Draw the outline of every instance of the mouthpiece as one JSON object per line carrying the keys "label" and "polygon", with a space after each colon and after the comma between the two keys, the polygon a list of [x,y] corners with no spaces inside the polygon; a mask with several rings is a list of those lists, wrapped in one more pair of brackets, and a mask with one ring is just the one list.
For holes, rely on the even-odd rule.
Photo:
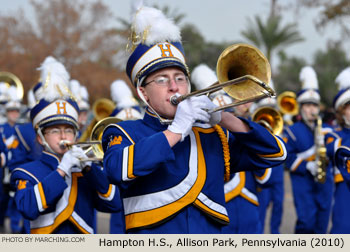
{"label": "mouthpiece", "polygon": [[175,94],[174,95],[170,97],[170,101],[172,105],[176,106],[177,105],[180,103],[180,99],[177,98],[179,97],[181,97]]}
{"label": "mouthpiece", "polygon": [[63,150],[69,147],[70,145],[71,147],[71,142],[67,140],[61,140],[59,144],[59,147]]}

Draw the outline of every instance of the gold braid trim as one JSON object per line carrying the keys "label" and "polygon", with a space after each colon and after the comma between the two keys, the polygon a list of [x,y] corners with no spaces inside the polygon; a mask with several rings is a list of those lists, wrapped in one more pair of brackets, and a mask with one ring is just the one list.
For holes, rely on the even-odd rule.
{"label": "gold braid trim", "polygon": [[222,144],[224,157],[225,167],[225,176],[224,178],[225,182],[228,182],[230,178],[230,153],[228,144],[226,136],[224,132],[220,126],[219,125],[215,125],[214,127],[218,134]]}

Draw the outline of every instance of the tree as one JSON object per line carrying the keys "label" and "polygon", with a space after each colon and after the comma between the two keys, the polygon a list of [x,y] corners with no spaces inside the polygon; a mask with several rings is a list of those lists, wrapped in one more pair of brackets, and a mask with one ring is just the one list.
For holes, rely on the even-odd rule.
{"label": "tree", "polygon": [[273,52],[279,49],[298,42],[303,41],[303,39],[299,33],[297,29],[297,25],[295,23],[287,24],[281,28],[282,16],[269,16],[265,23],[262,20],[259,16],[255,16],[255,22],[248,20],[249,24],[245,30],[240,33],[247,39],[259,48],[262,48],[267,58],[271,62],[271,57]]}
{"label": "tree", "polygon": [[347,54],[345,50],[341,46],[339,43],[335,43],[329,42],[325,51],[319,50],[315,53],[314,60],[313,64],[318,77],[319,87],[322,100],[327,106],[332,106],[333,99],[337,93],[338,90],[335,84],[335,80],[338,74],[344,69],[349,66],[350,62],[346,58]]}
{"label": "tree", "polygon": [[284,91],[292,91],[296,93],[301,89],[301,85],[299,79],[299,74],[302,67],[306,65],[306,61],[304,59],[296,57],[289,57],[283,52],[279,52],[280,63],[277,70],[277,72],[273,79],[276,89],[277,94],[281,93]]}
{"label": "tree", "polygon": [[124,47],[118,47],[121,35],[117,29],[105,28],[113,16],[102,2],[98,0],[91,2],[61,0],[45,1],[31,0],[31,5],[34,10],[34,20],[28,20],[20,9],[17,15],[0,16],[0,63],[2,70],[14,73],[22,80],[26,91],[38,82],[39,74],[36,69],[47,56],[52,55],[63,63],[73,78],[79,80],[82,84],[87,86],[92,101],[101,96],[109,97],[109,86],[115,78],[126,78],[125,74],[118,71],[114,65],[111,55],[115,55],[120,50],[124,50]]}
{"label": "tree", "polygon": [[323,29],[327,26],[331,24],[336,24],[340,26],[343,34],[344,38],[350,38],[350,29],[349,25],[350,19],[350,0],[302,0],[300,4],[299,1],[296,5],[296,8],[306,7],[309,8],[315,8],[319,9],[319,15],[317,15],[316,23],[316,27],[319,31]]}

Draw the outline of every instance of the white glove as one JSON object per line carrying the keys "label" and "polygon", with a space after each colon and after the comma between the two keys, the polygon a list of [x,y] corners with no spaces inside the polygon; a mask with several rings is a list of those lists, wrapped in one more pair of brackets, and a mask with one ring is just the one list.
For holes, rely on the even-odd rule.
{"label": "white glove", "polygon": [[188,135],[192,128],[193,123],[198,120],[205,122],[209,122],[210,114],[201,108],[205,108],[206,104],[203,100],[202,96],[198,97],[192,97],[181,102],[178,104],[174,119],[171,125],[168,126],[168,130],[174,133],[182,134],[181,142]]}
{"label": "white glove", "polygon": [[318,166],[316,162],[317,161],[309,161],[308,163],[307,161],[306,168],[314,177],[317,175]]}
{"label": "white glove", "polygon": [[[212,127],[213,126],[217,124],[220,123],[221,119],[221,115],[222,111],[216,111],[218,112],[210,113],[210,118],[209,123]],[[207,96],[203,95],[204,96],[200,96],[201,100],[205,103],[205,105],[203,108],[210,110],[214,109],[218,106],[211,101]]]}
{"label": "white glove", "polygon": [[87,157],[82,149],[76,146],[72,146],[72,149],[69,150],[64,154],[60,163],[58,166],[59,169],[63,170],[68,177],[70,177],[72,167],[76,166],[81,168],[86,167],[81,164],[84,163],[79,160]]}

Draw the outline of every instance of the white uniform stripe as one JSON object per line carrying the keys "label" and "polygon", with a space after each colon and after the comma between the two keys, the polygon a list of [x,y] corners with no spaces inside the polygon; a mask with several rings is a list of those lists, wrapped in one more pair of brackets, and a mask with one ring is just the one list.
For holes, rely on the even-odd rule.
{"label": "white uniform stripe", "polygon": [[280,144],[282,148],[283,154],[282,156],[278,157],[262,157],[263,159],[270,160],[282,161],[286,159],[287,155],[287,152],[284,144],[283,141],[281,141],[277,136],[276,138],[277,140]]}
{"label": "white uniform stripe", "polygon": [[222,214],[228,216],[228,214],[226,208],[215,202],[210,199],[204,194],[201,192],[198,196],[197,198],[205,205],[214,211]]}
{"label": "white uniform stripe", "polygon": [[296,167],[300,162],[300,161],[305,160],[315,154],[315,150],[316,148],[314,144],[313,146],[303,152],[298,153],[297,156],[296,160],[295,160],[290,168],[292,170],[294,170]]}
{"label": "white uniform stripe", "polygon": [[59,200],[56,205],[56,208],[54,212],[46,213],[48,214],[41,215],[36,219],[30,222],[32,223],[30,224],[32,229],[37,228],[39,228],[52,225],[54,222],[57,216],[68,206],[68,202],[71,189],[71,183],[72,185],[71,177],[70,177],[65,176],[65,180],[68,186],[64,191],[62,196]]}
{"label": "white uniform stripe", "polygon": [[198,164],[197,145],[195,136],[192,130],[189,135],[190,136],[191,144],[190,156],[189,165],[189,171],[186,177],[178,184],[171,188],[165,190],[144,195],[136,196],[123,199],[125,215],[139,212],[152,210],[172,203],[183,197],[191,188],[194,185],[198,175]]}
{"label": "white uniform stripe", "polygon": [[248,190],[249,189],[243,188],[241,192],[243,194],[249,198],[257,202],[258,202],[258,200],[257,196]]}
{"label": "white uniform stripe", "polygon": [[235,189],[240,182],[240,178],[239,173],[235,173],[233,178],[224,185],[224,193],[226,194],[230,192]]}
{"label": "white uniform stripe", "polygon": [[45,210],[42,204],[41,198],[39,190],[39,184],[36,184],[34,187],[34,191],[37,203],[37,205],[39,212],[43,212]]}
{"label": "white uniform stripe", "polygon": [[267,168],[263,178],[261,179],[260,179],[256,177],[256,181],[260,184],[265,184],[269,179],[270,178],[273,171],[272,168],[268,168],[268,170]]}
{"label": "white uniform stripe", "polygon": [[122,171],[122,180],[125,181],[129,181],[133,179],[128,178],[128,167],[129,147],[125,147],[123,150],[123,154]]}
{"label": "white uniform stripe", "polygon": [[102,199],[107,201],[111,201],[114,197],[116,189],[114,184],[113,186],[112,184],[112,187],[110,195],[107,197],[100,196],[102,195],[100,194],[97,195]]}
{"label": "white uniform stripe", "polygon": [[73,211],[72,216],[76,222],[88,232],[88,233],[93,234],[94,232],[93,228],[88,225],[75,211]]}

